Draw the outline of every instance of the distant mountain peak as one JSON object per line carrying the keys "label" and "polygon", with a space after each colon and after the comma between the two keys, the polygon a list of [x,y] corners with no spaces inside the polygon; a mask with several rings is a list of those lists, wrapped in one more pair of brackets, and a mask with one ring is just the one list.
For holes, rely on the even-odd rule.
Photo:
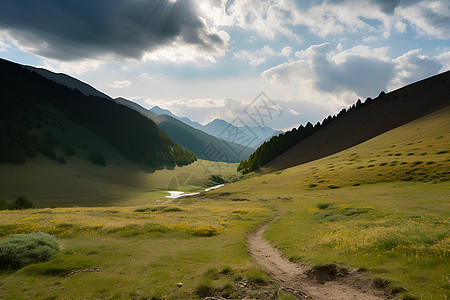
{"label": "distant mountain peak", "polygon": [[[239,144],[239,141],[243,141],[241,145],[246,146],[251,148],[255,148],[273,136],[283,132],[266,126],[262,127],[258,126],[237,126],[234,124],[219,118],[217,118],[205,125],[193,121],[186,117],[180,117],[173,114],[170,110],[162,108],[158,106],[153,106],[150,111],[158,115],[168,115],[192,127],[203,131],[215,137],[222,139],[226,138],[225,131],[240,128],[241,136],[236,140],[231,141]],[[249,146],[248,141],[252,141]]]}

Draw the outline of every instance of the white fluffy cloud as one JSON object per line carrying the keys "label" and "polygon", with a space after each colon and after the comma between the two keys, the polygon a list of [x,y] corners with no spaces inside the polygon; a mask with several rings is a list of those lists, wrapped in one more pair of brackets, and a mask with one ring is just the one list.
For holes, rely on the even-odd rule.
{"label": "white fluffy cloud", "polygon": [[392,61],[395,66],[395,75],[391,82],[389,86],[390,90],[395,89],[414,82],[425,78],[434,75],[440,71],[443,65],[440,61],[439,57],[431,58],[427,56],[420,54],[421,49],[414,49],[416,50],[411,50],[404,54],[393,60]]}
{"label": "white fluffy cloud", "polygon": [[255,67],[264,64],[268,58],[273,57],[289,57],[292,55],[293,51],[291,47],[285,47],[279,52],[274,51],[269,45],[265,45],[263,48],[254,51],[242,50],[233,54],[234,58],[247,61],[250,66]]}
{"label": "white fluffy cloud", "polygon": [[293,94],[297,93],[299,98],[310,99],[336,106],[349,104],[355,101],[357,97],[361,98],[377,96],[381,90],[391,90],[435,74],[440,71],[443,66],[441,61],[448,60],[448,56],[430,57],[420,54],[420,49],[413,50],[393,59],[387,56],[388,49],[384,47],[373,49],[363,46],[358,46],[341,51],[335,50],[329,43],[314,45],[304,50],[296,52],[297,61],[278,65],[263,72],[262,76],[272,84]]}
{"label": "white fluffy cloud", "polygon": [[123,80],[119,81],[115,81],[112,83],[107,85],[115,89],[120,89],[127,88],[131,86],[131,82],[127,80]]}
{"label": "white fluffy cloud", "polygon": [[295,4],[289,0],[268,1],[264,0],[244,0],[238,1],[216,0],[198,0],[199,7],[206,19],[215,26],[227,27],[234,26],[250,31],[254,32],[259,35],[272,40],[280,36],[285,36],[299,40],[301,38],[288,26],[292,24],[292,19],[291,12],[296,9]]}
{"label": "white fluffy cloud", "polygon": [[367,36],[376,33],[388,38],[392,31],[405,33],[409,23],[418,35],[444,39],[450,37],[450,9],[447,1],[397,1],[393,0],[383,1],[364,1],[354,0],[332,1],[318,1],[301,3],[302,7],[299,7],[300,3],[293,0],[244,0],[240,1],[218,0],[198,0],[200,9],[210,23],[220,27],[237,27],[254,32],[260,36],[272,40],[280,36],[285,36],[299,41],[303,38],[293,29],[297,26],[306,26],[309,31],[321,37],[327,37],[349,33],[359,33]]}
{"label": "white fluffy cloud", "polygon": [[430,38],[445,39],[450,38],[450,7],[448,1],[421,1],[421,2],[406,6],[400,6],[396,11],[400,17],[412,24],[418,35]]}

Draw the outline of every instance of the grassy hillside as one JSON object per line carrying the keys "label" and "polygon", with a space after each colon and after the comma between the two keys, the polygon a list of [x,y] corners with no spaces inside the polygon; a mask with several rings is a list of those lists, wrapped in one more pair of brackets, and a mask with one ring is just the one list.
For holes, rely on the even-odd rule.
{"label": "grassy hillside", "polygon": [[265,237],[291,260],[313,265],[335,263],[345,267],[351,266],[370,270],[369,277],[385,280],[396,290],[403,294],[425,299],[441,299],[450,295],[448,280],[450,267],[449,221],[450,177],[450,109],[448,107],[388,132],[359,145],[325,158],[280,171],[264,174],[269,168],[259,173],[246,175],[248,179],[223,188],[220,193],[229,193],[229,198],[241,197],[253,202],[277,203],[286,213],[266,232]]}
{"label": "grassy hillside", "polygon": [[159,127],[178,143],[187,149],[195,153],[198,158],[213,161],[218,161],[232,163],[236,163],[247,158],[255,149],[217,138],[202,131],[194,128],[168,115],[157,115],[135,103],[123,98],[117,98],[115,101],[134,109],[155,122]]}
{"label": "grassy hillside", "polygon": [[[445,109],[403,126],[333,156],[270,174],[250,173],[244,180],[196,197],[176,199],[159,206],[143,188],[117,204],[143,204],[139,206],[123,207],[61,208],[0,212],[0,234],[23,233],[41,230],[57,235],[63,248],[57,259],[46,263],[31,265],[19,271],[0,274],[0,293],[4,299],[23,298],[63,298],[68,294],[81,298],[151,298],[160,299],[201,298],[209,295],[240,298],[277,298],[277,289],[251,258],[246,248],[246,235],[266,220],[282,215],[266,232],[265,237],[293,261],[311,265],[335,263],[343,267],[358,267],[366,269],[365,276],[390,286],[397,293],[425,299],[442,299],[449,296],[449,217],[448,210],[449,188],[449,110]],[[118,173],[93,173],[100,183],[109,180],[116,185],[127,178],[124,168],[120,168],[122,176],[118,181]],[[160,180],[171,172],[150,174],[140,173],[142,181]],[[188,171],[198,176],[204,169],[201,165]],[[200,161],[189,166],[174,170],[182,172],[197,165]],[[83,189],[76,195],[72,199],[84,197]],[[95,185],[86,179],[84,188]],[[185,285],[181,288],[176,287],[177,281]],[[413,179],[401,179],[407,174]]]}
{"label": "grassy hillside", "polygon": [[[54,160],[64,163],[65,157],[55,151],[55,146],[61,145],[61,139],[65,140],[65,147],[78,146],[84,146],[87,139],[95,138],[104,140],[117,150],[128,159],[135,162],[157,167],[189,164],[196,159],[194,154],[175,143],[172,139],[159,129],[155,123],[132,110],[101,97],[93,96],[87,96],[78,91],[57,83],[25,69],[18,65],[1,59],[0,64],[0,92],[2,96],[0,100],[0,163],[21,163],[25,161],[25,157],[33,158],[39,152]],[[94,150],[89,155],[93,161],[105,165],[106,163],[102,154]],[[88,130],[80,130],[76,133],[70,132],[65,125],[71,126],[73,124]],[[67,155],[73,152],[68,150]],[[78,141],[72,141],[73,137]],[[89,137],[84,136],[87,132]],[[83,144],[79,144],[80,139]]]}
{"label": "grassy hillside", "polygon": [[259,167],[267,164],[273,168],[283,169],[328,156],[363,142],[385,132],[407,123],[450,104],[450,71],[443,73],[412,84],[386,94],[382,93],[375,99],[368,98],[363,104],[360,100],[348,110],[343,110],[336,116],[327,118],[320,124],[313,125],[309,123],[305,127],[301,126],[286,133],[273,138],[262,145],[249,157],[248,161],[243,162],[240,166],[245,172],[254,170]]}
{"label": "grassy hillside", "polygon": [[86,159],[78,158],[87,155],[89,149],[75,148],[76,156],[67,157],[67,165],[51,161],[41,155],[21,165],[3,164],[0,168],[0,200],[11,204],[18,196],[23,196],[30,200],[38,207],[107,206],[118,206],[156,204],[164,200],[168,190],[174,190],[188,192],[198,192],[217,183],[210,179],[211,175],[219,175],[226,180],[236,180],[236,164],[216,163],[200,160],[187,166],[170,168],[158,170],[131,163],[124,158],[111,159],[115,157],[107,151],[115,151],[105,143],[94,145],[107,157],[108,165],[104,167],[94,164]]}

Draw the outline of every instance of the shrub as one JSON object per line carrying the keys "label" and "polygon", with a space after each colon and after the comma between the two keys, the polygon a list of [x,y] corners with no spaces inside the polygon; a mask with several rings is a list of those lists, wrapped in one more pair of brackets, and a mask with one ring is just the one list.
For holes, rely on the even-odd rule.
{"label": "shrub", "polygon": [[195,236],[206,237],[210,237],[218,234],[219,233],[217,229],[209,226],[201,226],[199,227],[190,229],[189,232],[191,235]]}
{"label": "shrub", "polygon": [[321,210],[326,209],[330,207],[330,204],[328,203],[317,203],[316,206],[316,208],[321,209]]}
{"label": "shrub", "polygon": [[0,200],[0,210],[6,210],[8,208],[7,204],[4,200]]}
{"label": "shrub", "polygon": [[165,212],[178,212],[183,211],[181,208],[177,207],[168,207],[170,208],[166,208],[162,211]]}
{"label": "shrub", "polygon": [[196,294],[200,297],[202,298],[214,296],[214,289],[210,280],[207,279],[200,283],[196,288]]}
{"label": "shrub", "polygon": [[16,210],[21,210],[25,209],[34,208],[34,207],[33,203],[26,198],[21,196],[15,200],[11,206],[11,209]]}
{"label": "shrub", "polygon": [[57,160],[58,162],[62,164],[66,164],[66,161],[63,156],[59,156]]}
{"label": "shrub", "polygon": [[40,262],[44,262],[54,258],[59,250],[59,246],[57,240],[52,236],[46,233],[40,232],[36,233],[14,235],[4,240],[0,241],[0,270],[14,270],[19,269],[27,265]]}
{"label": "shrub", "polygon": [[212,175],[208,178],[212,181],[219,184],[224,184],[225,182],[225,180],[219,175]]}
{"label": "shrub", "polygon": [[91,151],[88,158],[94,163],[102,166],[106,166],[106,160],[103,155],[98,152]]}

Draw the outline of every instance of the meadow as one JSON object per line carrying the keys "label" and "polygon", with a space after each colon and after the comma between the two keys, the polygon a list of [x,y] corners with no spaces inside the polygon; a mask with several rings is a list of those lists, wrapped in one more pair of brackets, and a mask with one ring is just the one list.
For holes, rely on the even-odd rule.
{"label": "meadow", "polygon": [[[0,276],[0,299],[28,298],[45,299],[83,298],[160,299],[200,298],[210,295],[232,298],[291,298],[278,290],[277,286],[254,261],[247,251],[247,235],[267,221],[281,215],[265,232],[265,238],[292,261],[311,266],[333,263],[343,268],[360,268],[365,277],[407,299],[445,299],[450,295],[449,274],[450,237],[449,214],[450,185],[449,178],[450,160],[449,109],[425,117],[334,155],[299,166],[276,172],[266,168],[239,178],[234,172],[235,164],[227,167],[229,181],[239,181],[197,196],[168,200],[164,198],[169,183],[177,174],[186,179],[191,175],[201,179],[197,185],[181,179],[175,184],[185,191],[199,190],[213,184],[198,163],[186,167],[145,173],[127,172],[120,168],[100,169],[91,174],[93,167],[78,161],[79,169],[86,167],[85,175],[100,179],[82,188],[89,181],[80,179],[78,192],[74,182],[69,186],[73,193],[64,193],[65,187],[53,183],[61,199],[47,198],[44,188],[29,192],[38,208],[20,211],[0,211],[0,236],[3,240],[11,234],[43,231],[55,235],[61,244],[61,251],[56,259],[43,263],[30,265],[20,270],[3,272]],[[41,178],[31,162],[29,184]],[[97,191],[104,201],[94,207],[96,197],[89,196],[90,188]],[[3,170],[2,177],[13,176],[15,170]],[[152,184],[158,182],[160,189],[151,190]],[[180,289],[175,285],[179,282],[184,284]],[[114,201],[107,198],[115,194]],[[104,187],[113,188],[103,192]]]}
{"label": "meadow", "polygon": [[344,267],[355,267],[371,271],[366,275],[372,280],[377,279],[405,297],[415,296],[420,299],[446,299],[449,295],[450,215],[449,211],[450,187],[450,146],[449,110],[445,109],[381,135],[357,146],[328,157],[299,166],[276,172],[266,169],[257,173],[246,175],[246,179],[223,189],[231,194],[245,195],[249,199],[284,200],[283,208],[286,213],[266,231],[265,237],[289,259],[307,265],[318,265],[334,263]]}
{"label": "meadow", "polygon": [[[30,265],[16,272],[6,272],[0,275],[0,299],[47,299],[84,298],[89,299],[108,298],[131,299],[176,299],[206,296],[214,294],[240,298],[239,294],[252,296],[251,291],[239,290],[240,283],[260,282],[267,286],[267,277],[252,260],[246,249],[246,232],[254,229],[268,217],[274,214],[273,209],[265,204],[253,205],[244,211],[237,202],[225,201],[185,200],[166,206],[149,206],[94,208],[54,208],[19,211],[1,212],[0,232],[3,237],[9,234],[42,231],[55,235],[61,244],[61,251],[56,259],[42,263]],[[182,288],[176,287],[178,282],[184,283]],[[276,292],[275,287],[268,288]]]}

